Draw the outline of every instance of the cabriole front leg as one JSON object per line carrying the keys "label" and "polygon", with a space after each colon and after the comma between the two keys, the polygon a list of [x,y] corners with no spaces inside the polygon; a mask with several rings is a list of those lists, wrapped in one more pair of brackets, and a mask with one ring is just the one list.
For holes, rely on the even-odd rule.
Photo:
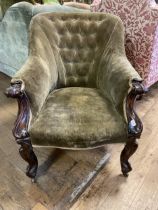
{"label": "cabriole front leg", "polygon": [[21,146],[19,150],[19,152],[21,156],[28,164],[26,171],[26,175],[34,180],[35,177],[37,172],[38,165],[38,161],[36,156],[33,150],[32,144],[31,143],[30,138],[26,138],[28,139],[19,140],[21,141],[17,144],[20,144]]}
{"label": "cabriole front leg", "polygon": [[132,170],[131,164],[130,164],[128,160],[129,160],[130,157],[134,154],[138,147],[138,144],[135,138],[131,138],[126,144],[122,152],[121,153],[120,159],[121,165],[121,169],[124,176],[127,177],[129,172]]}
{"label": "cabriole front leg", "polygon": [[30,137],[28,130],[31,116],[31,111],[29,101],[27,96],[24,90],[24,86],[21,80],[11,84],[11,86],[7,89],[5,94],[9,97],[16,98],[18,102],[18,113],[17,118],[15,122],[15,126],[13,129],[13,134],[17,143],[21,146],[19,150],[19,152],[21,156],[28,164],[27,170],[26,171],[26,175],[31,178],[34,179],[36,175],[38,166],[38,161],[33,149],[31,142]]}

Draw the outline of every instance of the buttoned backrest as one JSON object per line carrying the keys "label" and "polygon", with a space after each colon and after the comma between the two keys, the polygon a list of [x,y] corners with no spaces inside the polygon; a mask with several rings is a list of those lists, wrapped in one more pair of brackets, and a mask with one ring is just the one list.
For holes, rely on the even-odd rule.
{"label": "buttoned backrest", "polygon": [[93,14],[87,13],[83,14],[79,13],[71,14],[49,14],[43,14],[36,17],[34,19],[39,26],[43,33],[38,33],[38,29],[36,32],[37,36],[44,36],[41,39],[41,44],[49,41],[52,50],[52,54],[55,58],[56,63],[58,71],[58,87],[77,86],[81,86],[96,87],[96,76],[100,62],[100,59],[103,53],[105,54],[108,53],[108,47],[115,32],[115,27],[120,20],[115,16],[108,14],[103,14],[97,13]]}

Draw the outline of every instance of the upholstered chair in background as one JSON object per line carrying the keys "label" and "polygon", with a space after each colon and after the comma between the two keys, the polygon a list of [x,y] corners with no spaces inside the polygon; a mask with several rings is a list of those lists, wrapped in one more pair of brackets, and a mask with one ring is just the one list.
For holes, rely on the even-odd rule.
{"label": "upholstered chair in background", "polygon": [[146,88],[158,81],[158,22],[158,7],[155,0],[114,0],[95,0],[91,6],[91,11],[96,12],[106,12],[111,13],[119,16],[122,20],[124,24],[125,28],[126,44],[125,42],[126,49],[126,53],[129,60],[133,66],[138,72],[144,80]]}
{"label": "upholstered chair in background", "polygon": [[127,176],[132,169],[128,161],[131,155],[136,151],[137,147],[136,139],[140,137],[142,130],[142,123],[133,109],[133,106],[137,95],[142,95],[144,91],[141,78],[126,58],[124,47],[124,34],[123,25],[120,19],[114,15],[99,13],[80,13],[58,14],[48,13],[35,16],[31,23],[29,42],[29,57],[24,65],[11,80],[11,85],[6,92],[7,96],[17,98],[19,106],[18,114],[13,133],[17,143],[21,145],[20,150],[20,155],[29,165],[26,173],[29,177],[34,178],[38,167],[38,162],[35,154],[32,145],[41,146],[50,146],[63,149],[89,149],[102,146],[106,144],[122,142],[126,144],[121,154],[121,166],[123,174]]}
{"label": "upholstered chair in background", "polygon": [[[23,0],[0,0],[0,7],[2,14],[3,17],[5,13],[8,9],[10,7],[14,4],[21,2],[24,2]],[[57,0],[25,0],[25,2],[26,2],[30,3],[35,4],[37,3],[42,4],[53,1],[55,2],[56,1],[57,3]]]}
{"label": "upholstered chair in background", "polygon": [[[0,5],[1,13],[2,17],[3,17],[8,8],[14,4],[17,3],[21,2],[23,0],[0,0]],[[34,0],[26,0],[26,2],[34,4],[35,3]]]}
{"label": "upholstered chair in background", "polygon": [[[72,12],[83,12],[86,10],[79,9],[72,7],[66,6],[62,6],[58,3],[39,5],[41,4],[35,5],[28,3],[29,2],[33,1],[31,0],[26,0],[29,1],[28,2],[21,2],[13,5],[9,8],[7,7],[13,3],[13,0],[9,0],[7,1],[2,1],[0,6],[4,8],[5,8],[5,14],[3,14],[2,19],[0,22],[0,71],[8,75],[9,76],[13,76],[16,72],[25,62],[28,56],[28,30],[31,19],[31,18],[37,14],[41,13],[52,12],[63,12],[67,13]],[[21,0],[19,0],[14,0],[14,2],[17,2]],[[5,3],[8,2],[8,4]]]}

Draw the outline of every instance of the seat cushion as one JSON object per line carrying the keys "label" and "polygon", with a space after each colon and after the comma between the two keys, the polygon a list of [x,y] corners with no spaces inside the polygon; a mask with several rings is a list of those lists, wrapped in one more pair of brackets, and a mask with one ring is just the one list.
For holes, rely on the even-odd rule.
{"label": "seat cushion", "polygon": [[115,109],[110,101],[106,98],[102,96],[98,89],[89,88],[74,87],[62,88],[50,93],[43,108],[38,117],[33,124],[30,129],[30,133],[33,145],[51,146],[65,148],[91,148],[101,146],[106,143],[114,143],[125,142],[127,139],[127,126]]}

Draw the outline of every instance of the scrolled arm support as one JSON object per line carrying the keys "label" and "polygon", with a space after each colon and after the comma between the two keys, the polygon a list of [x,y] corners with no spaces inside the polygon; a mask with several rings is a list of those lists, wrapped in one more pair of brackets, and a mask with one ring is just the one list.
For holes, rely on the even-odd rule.
{"label": "scrolled arm support", "polygon": [[129,137],[140,138],[143,129],[143,125],[140,119],[136,113],[134,109],[134,105],[137,98],[138,97],[142,96],[143,94],[147,92],[147,91],[144,87],[141,81],[133,80],[132,83],[132,88],[127,97],[126,102],[126,109],[128,125],[128,133]]}
{"label": "scrolled arm support", "polygon": [[24,89],[23,85],[21,81],[17,81],[16,83],[11,83],[11,85],[6,91],[6,95],[9,97],[16,98],[18,103],[18,113],[17,118],[15,122],[15,126],[13,129],[13,134],[18,144],[19,143],[20,143],[22,139],[27,138],[29,137],[28,128],[29,128],[29,124],[31,116],[31,111],[29,101],[27,96],[24,90]]}
{"label": "scrolled arm support", "polygon": [[128,160],[134,154],[138,147],[138,143],[136,139],[140,137],[143,129],[143,125],[141,121],[136,113],[134,109],[134,104],[138,96],[140,97],[145,93],[148,91],[146,90],[141,82],[137,80],[133,80],[132,82],[132,86],[131,90],[128,95],[126,101],[126,110],[128,125],[128,141],[127,141],[125,146],[121,153],[120,160],[122,173],[126,178],[128,175],[128,174],[132,169],[131,165]]}
{"label": "scrolled arm support", "polygon": [[23,81],[18,81],[10,84],[12,85],[8,88],[7,89],[5,93],[8,96],[6,97],[16,98],[18,103],[18,111],[17,118],[14,125],[13,131],[13,135],[15,138],[17,143],[21,145],[19,152],[21,156],[28,164],[27,170],[26,171],[26,175],[34,179],[35,178],[38,166],[38,163],[37,158],[33,150],[28,129],[29,129],[29,125],[31,118],[31,110],[29,100],[26,93],[24,89],[24,84],[21,82]]}

